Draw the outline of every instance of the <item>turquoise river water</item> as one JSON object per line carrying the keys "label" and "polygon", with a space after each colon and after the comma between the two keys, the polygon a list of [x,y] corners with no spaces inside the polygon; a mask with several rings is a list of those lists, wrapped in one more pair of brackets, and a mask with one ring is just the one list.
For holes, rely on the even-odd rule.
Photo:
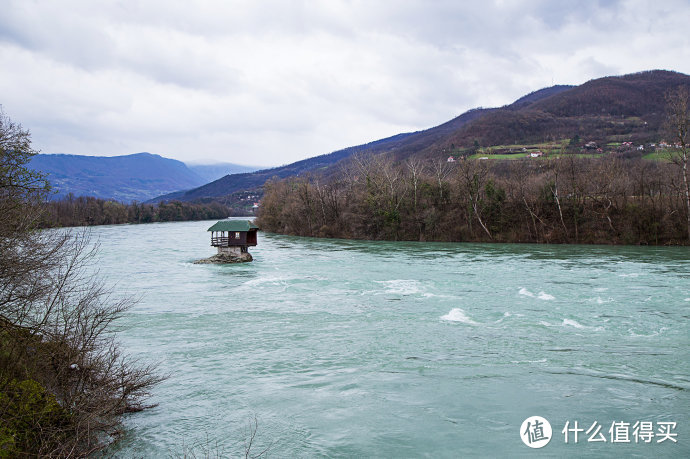
{"label": "turquoise river water", "polygon": [[[606,457],[623,456],[690,457],[690,248],[369,242],[300,238],[261,233],[252,263],[237,265],[194,265],[192,261],[214,254],[207,231],[213,221],[96,227],[92,233],[100,242],[99,271],[119,292],[141,297],[122,322],[121,340],[124,350],[146,362],[157,362],[168,378],[155,389],[156,408],[126,417],[127,432],[121,442],[107,452],[118,457],[179,457],[191,449],[198,455],[242,456],[255,418],[257,427],[251,455],[269,448],[269,457]],[[541,449],[532,449],[523,442],[522,422],[535,414],[544,417],[552,427],[551,441]],[[576,444],[571,430],[567,444],[563,428],[583,427]]]}

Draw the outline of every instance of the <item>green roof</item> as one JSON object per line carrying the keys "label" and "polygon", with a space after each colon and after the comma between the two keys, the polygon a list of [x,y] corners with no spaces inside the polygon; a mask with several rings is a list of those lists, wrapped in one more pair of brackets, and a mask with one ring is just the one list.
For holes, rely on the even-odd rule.
{"label": "green roof", "polygon": [[224,221],[219,221],[209,228],[207,231],[215,231],[238,232],[246,232],[252,229],[258,229],[258,227],[251,222],[247,220],[222,220]]}

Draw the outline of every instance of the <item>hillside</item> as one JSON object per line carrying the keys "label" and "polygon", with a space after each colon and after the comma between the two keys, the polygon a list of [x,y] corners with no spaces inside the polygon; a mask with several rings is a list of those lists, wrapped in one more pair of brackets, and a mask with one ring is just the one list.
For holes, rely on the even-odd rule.
{"label": "hillside", "polygon": [[398,160],[414,156],[425,158],[441,158],[450,154],[464,154],[478,144],[483,147],[495,145],[536,143],[571,138],[577,135],[584,139],[602,141],[628,141],[641,142],[658,140],[665,109],[664,93],[680,85],[690,85],[690,76],[675,72],[656,70],[634,74],[596,79],[579,86],[556,85],[533,92],[504,107],[473,109],[443,124],[426,130],[403,134],[294,163],[286,166],[249,173],[230,175],[195,189],[160,196],[153,201],[176,199],[187,201],[215,199],[228,196],[235,192],[256,189],[272,177],[284,178],[310,171],[328,174],[335,173],[335,164],[357,152],[372,154],[388,153]]}
{"label": "hillside", "polygon": [[192,201],[225,196],[237,191],[250,190],[260,187],[269,179],[273,177],[283,178],[311,171],[320,171],[329,167],[357,152],[364,152],[379,153],[391,150],[400,146],[403,141],[414,134],[400,134],[395,136],[355,147],[351,147],[331,153],[303,160],[287,165],[274,168],[261,170],[249,173],[231,174],[197,188],[185,191],[179,191],[156,197],[151,202],[173,200]]}
{"label": "hillside", "polygon": [[568,85],[556,85],[551,87],[541,89],[528,94],[522,97],[509,106],[509,108],[515,110],[526,107],[536,102],[575,87]]}
{"label": "hillside", "polygon": [[[234,192],[255,189],[260,187],[269,179],[274,177],[283,178],[297,175],[307,172],[333,172],[331,167],[340,161],[356,153],[374,154],[393,153],[397,156],[409,156],[429,148],[476,119],[494,109],[480,109],[471,110],[441,125],[422,131],[401,134],[362,145],[347,148],[335,152],[296,162],[285,166],[248,173],[228,175],[220,179],[192,190],[175,192],[152,199],[151,202],[176,199],[184,201],[205,200],[228,196]],[[538,100],[542,97],[562,91],[570,87],[562,86],[544,89],[541,93],[534,92],[532,96],[532,100]]]}
{"label": "hillside", "polygon": [[208,183],[230,174],[236,174],[252,172],[260,169],[259,167],[247,166],[230,163],[202,164],[185,163],[190,170],[203,179],[203,183]]}
{"label": "hillside", "polygon": [[647,142],[658,138],[665,111],[665,92],[680,85],[690,86],[690,77],[681,73],[657,70],[621,76],[609,77],[592,80],[579,86],[568,88],[525,104],[522,98],[509,106],[497,109],[450,135],[441,145],[446,148],[452,145],[468,147],[476,141],[483,146],[537,142],[554,139],[569,138],[575,135],[595,140]]}
{"label": "hillside", "polygon": [[110,157],[101,157],[59,154],[40,154],[35,156],[29,165],[31,169],[40,171],[48,174],[48,179],[56,192],[55,197],[59,198],[71,193],[76,196],[91,196],[104,199],[111,199],[122,202],[143,201],[164,193],[179,189],[192,188],[204,183],[204,179],[192,171],[182,162],[148,153],[138,153],[130,155]]}

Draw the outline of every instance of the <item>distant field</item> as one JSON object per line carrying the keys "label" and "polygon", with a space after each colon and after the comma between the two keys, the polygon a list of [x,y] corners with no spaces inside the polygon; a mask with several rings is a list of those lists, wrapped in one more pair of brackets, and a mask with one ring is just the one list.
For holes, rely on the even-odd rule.
{"label": "distant field", "polygon": [[599,158],[607,155],[605,154],[607,153],[578,153],[574,154],[558,154],[550,156],[553,158],[564,157],[565,157],[569,156],[581,158]]}
{"label": "distant field", "polygon": [[[469,159],[475,159],[484,158],[496,160],[509,160],[528,159],[532,160],[547,159],[551,159],[568,156],[582,158],[597,158],[605,156],[611,152],[606,150],[604,153],[562,153],[569,144],[570,139],[564,139],[559,141],[519,145],[499,145],[479,148],[475,154],[468,156]],[[664,150],[645,154],[642,158],[653,161],[669,161],[674,150]],[[534,158],[528,156],[531,151],[542,151],[546,156]],[[619,142],[607,142],[606,148],[614,149],[623,144]],[[455,151],[461,155],[463,151]],[[525,151],[521,151],[524,147]]]}
{"label": "distant field", "polygon": [[670,162],[672,154],[678,153],[672,150],[661,150],[663,151],[658,151],[646,154],[642,157],[645,159],[656,161]]}
{"label": "distant field", "polygon": [[538,157],[534,158],[528,157],[526,153],[512,154],[484,154],[478,153],[467,157],[470,159],[477,159],[485,157],[490,160],[516,160],[520,159],[537,160],[553,159],[563,157],[594,158],[605,156],[603,153],[597,154],[587,154],[583,153],[573,154],[550,154],[546,156]]}
{"label": "distant field", "polygon": [[467,157],[470,159],[477,159],[485,157],[489,159],[505,159],[509,160],[522,159],[526,159],[526,153],[506,154],[492,154],[478,153]]}

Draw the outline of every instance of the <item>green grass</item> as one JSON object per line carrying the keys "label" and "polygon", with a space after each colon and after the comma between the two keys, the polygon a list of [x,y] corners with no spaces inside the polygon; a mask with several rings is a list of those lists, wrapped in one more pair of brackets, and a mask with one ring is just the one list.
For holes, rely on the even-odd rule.
{"label": "green grass", "polygon": [[523,148],[528,149],[536,149],[548,151],[549,150],[559,150],[569,145],[570,139],[563,139],[561,140],[538,143],[522,144],[512,144],[496,145],[485,147],[480,147],[478,150],[479,153],[488,154],[488,150],[505,150],[509,149],[514,150],[520,150]]}
{"label": "green grass", "polygon": [[524,153],[508,154],[494,154],[482,153],[478,153],[467,157],[470,159],[478,159],[484,157],[491,159],[504,159],[511,160],[525,158],[527,157]]}
{"label": "green grass", "polygon": [[470,159],[474,159],[485,158],[499,160],[513,160],[526,158],[526,155],[524,153],[508,154],[494,154],[478,153],[467,157]]}
{"label": "green grass", "polygon": [[[526,144],[514,144],[498,145],[479,148],[475,154],[468,156],[468,159],[477,159],[485,157],[494,160],[509,160],[528,159],[532,160],[543,159],[550,159],[562,157],[593,158],[599,158],[607,155],[607,150],[603,153],[563,153],[563,150],[569,146],[570,139],[564,139],[556,141]],[[673,150],[669,149],[646,154],[642,157],[648,160],[669,162]],[[529,152],[533,150],[541,150],[546,156],[535,158],[528,157]],[[608,142],[605,147],[615,148],[623,144],[620,142]],[[504,150],[513,150],[515,153],[499,153],[493,154],[492,151],[501,151]],[[453,153],[457,156],[460,149],[456,149]],[[470,149],[462,149],[462,151],[466,151]],[[528,150],[523,152],[522,148]]]}
{"label": "green grass", "polygon": [[562,157],[560,156],[566,157],[568,156],[582,158],[599,158],[607,155],[604,153],[588,154],[590,153],[578,153],[574,154],[564,154],[562,155],[558,154],[551,157]]}
{"label": "green grass", "polygon": [[660,150],[662,151],[657,151],[643,155],[643,159],[651,160],[653,161],[670,162],[673,151],[671,150]]}
{"label": "green grass", "polygon": [[563,157],[592,158],[597,158],[605,156],[605,153],[591,154],[582,153],[576,154],[551,154],[540,157],[532,158],[523,153],[517,154],[484,154],[479,153],[467,157],[470,159],[486,158],[489,160],[517,160],[521,159],[530,160],[542,160],[553,159]]}

